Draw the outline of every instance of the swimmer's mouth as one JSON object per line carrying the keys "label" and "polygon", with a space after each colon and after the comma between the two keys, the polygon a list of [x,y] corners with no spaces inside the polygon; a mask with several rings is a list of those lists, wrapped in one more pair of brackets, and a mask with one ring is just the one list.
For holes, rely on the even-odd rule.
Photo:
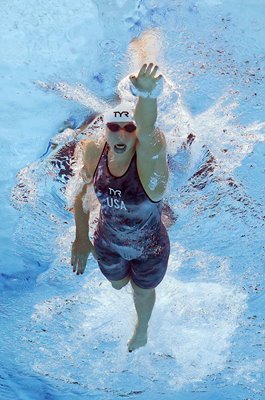
{"label": "swimmer's mouth", "polygon": [[120,153],[122,153],[126,151],[127,146],[124,144],[117,144],[113,146],[115,147],[114,148],[115,152]]}

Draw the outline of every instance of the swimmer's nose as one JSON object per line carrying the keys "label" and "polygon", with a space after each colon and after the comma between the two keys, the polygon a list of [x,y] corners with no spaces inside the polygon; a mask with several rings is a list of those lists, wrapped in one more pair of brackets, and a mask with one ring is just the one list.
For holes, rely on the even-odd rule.
{"label": "swimmer's nose", "polygon": [[122,130],[119,131],[121,140],[124,140],[126,137],[126,131]]}

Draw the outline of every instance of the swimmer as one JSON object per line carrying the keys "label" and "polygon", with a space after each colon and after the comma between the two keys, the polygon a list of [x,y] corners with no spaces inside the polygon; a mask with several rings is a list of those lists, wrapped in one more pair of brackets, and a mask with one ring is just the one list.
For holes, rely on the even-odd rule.
{"label": "swimmer", "polygon": [[[96,142],[88,138],[81,142],[86,179],[80,193],[75,196],[74,211],[76,227],[76,236],[72,246],[71,263],[74,273],[79,275],[84,273],[89,253],[93,254],[103,275],[109,280],[114,288],[119,290],[130,282],[133,289],[133,297],[137,316],[137,320],[133,334],[127,344],[128,351],[131,352],[147,344],[148,326],[156,299],[156,287],[160,284],[166,273],[170,249],[169,238],[165,227],[161,220],[162,202],[169,176],[166,152],[166,141],[162,132],[155,127],[157,115],[157,97],[161,89],[162,75],[156,77],[158,66],[143,64],[137,76],[130,75],[131,92],[138,97],[135,109],[128,103],[122,103],[104,115],[105,132],[101,140]],[[87,189],[87,185],[93,185],[97,197],[100,203],[99,219],[95,230],[93,244],[89,238],[89,212],[83,209],[82,199]]]}

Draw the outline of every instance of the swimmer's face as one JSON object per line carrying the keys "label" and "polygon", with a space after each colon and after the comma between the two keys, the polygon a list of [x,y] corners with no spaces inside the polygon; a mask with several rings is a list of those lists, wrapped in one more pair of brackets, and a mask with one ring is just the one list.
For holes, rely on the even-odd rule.
{"label": "swimmer's face", "polygon": [[[129,132],[124,129],[120,129],[116,131],[111,131],[106,124],[106,140],[109,145],[115,153],[120,154],[124,153],[131,149],[135,147],[137,138],[137,129],[133,130],[134,131]],[[136,125],[132,122],[120,122],[116,124],[121,128],[123,128],[126,126],[133,124]]]}

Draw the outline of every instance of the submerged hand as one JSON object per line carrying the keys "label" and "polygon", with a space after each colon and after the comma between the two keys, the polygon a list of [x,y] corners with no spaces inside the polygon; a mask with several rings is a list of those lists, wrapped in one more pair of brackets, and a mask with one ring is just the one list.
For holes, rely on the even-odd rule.
{"label": "submerged hand", "polygon": [[73,242],[72,246],[71,255],[71,264],[73,267],[73,273],[77,272],[77,275],[82,274],[84,272],[89,254],[92,253],[95,259],[97,260],[98,258],[96,253],[95,248],[92,243],[89,239],[83,240],[77,239]]}
{"label": "submerged hand", "polygon": [[154,89],[156,88],[157,82],[161,80],[163,76],[161,74],[157,77],[154,76],[156,75],[158,68],[157,64],[152,71],[153,65],[153,63],[148,64],[150,65],[144,64],[142,67],[139,72],[137,77],[133,75],[129,76],[132,83],[136,88],[137,89],[141,91],[150,92]]}

